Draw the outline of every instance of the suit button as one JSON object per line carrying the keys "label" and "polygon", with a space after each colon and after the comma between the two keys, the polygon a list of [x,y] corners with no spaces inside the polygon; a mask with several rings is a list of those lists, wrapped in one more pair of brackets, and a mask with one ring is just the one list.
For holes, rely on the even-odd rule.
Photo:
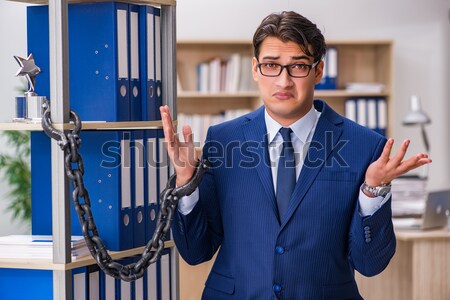
{"label": "suit button", "polygon": [[371,238],[369,237],[365,239],[366,243],[370,243],[371,242]]}
{"label": "suit button", "polygon": [[281,292],[282,288],[281,285],[277,284],[274,284],[273,286],[273,290],[276,294],[277,293]]}
{"label": "suit button", "polygon": [[277,254],[283,254],[285,251],[285,249],[281,246],[277,246],[275,249]]}
{"label": "suit button", "polygon": [[369,226],[365,226],[364,229],[366,231],[370,230],[370,227]]}

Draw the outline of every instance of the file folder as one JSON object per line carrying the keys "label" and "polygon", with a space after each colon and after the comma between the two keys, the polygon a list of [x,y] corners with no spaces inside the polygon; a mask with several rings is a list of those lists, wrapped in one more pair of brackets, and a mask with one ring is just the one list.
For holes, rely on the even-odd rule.
{"label": "file folder", "polygon": [[345,102],[345,117],[355,122],[357,121],[356,118],[356,100],[354,99],[347,99]]}
{"label": "file folder", "polygon": [[[158,175],[159,183],[158,196],[163,192],[167,185],[168,180],[169,176],[170,164],[170,160],[165,146],[164,133],[162,129],[157,131],[158,137]],[[166,235],[166,240],[171,240],[171,230],[170,228]],[[158,202],[158,206],[162,205],[161,204],[161,200],[159,196],[158,197],[159,201]]]}
{"label": "file folder", "polygon": [[159,300],[158,295],[159,292],[158,289],[157,263],[154,263],[149,266],[146,271],[144,278],[145,284],[146,282],[145,287],[144,291],[145,291],[146,300]]}
{"label": "file folder", "polygon": [[133,144],[132,149],[133,170],[132,177],[133,191],[132,193],[133,199],[132,203],[133,207],[134,243],[134,247],[144,246],[146,243],[146,221],[147,215],[145,211],[145,187],[146,157],[144,142],[144,130],[137,130],[132,133]]}
{"label": "file folder", "polygon": [[139,23],[140,27],[139,36],[140,41],[139,45],[141,61],[140,62],[141,67],[140,72],[142,96],[142,120],[157,120],[156,101],[156,85],[155,52],[155,12],[160,9],[150,6],[146,6],[144,5],[140,7]]}
{"label": "file folder", "polygon": [[144,279],[145,278],[141,277],[134,282],[134,300],[147,300],[145,299],[144,286]]}
{"label": "file folder", "polygon": [[155,31],[155,64],[156,86],[156,114],[155,116],[157,120],[161,120],[161,116],[160,112],[159,107],[163,105],[163,98],[162,83],[162,58],[161,53],[162,55],[161,31],[160,10],[156,8],[154,13],[155,17],[155,21],[154,25]]}
{"label": "file folder", "polygon": [[338,67],[338,56],[337,49],[333,47],[331,47],[327,49],[327,60],[328,58],[327,64],[328,62],[327,71],[326,84],[325,88],[328,89],[337,89]]}
{"label": "file folder", "polygon": [[[117,284],[118,290],[117,289],[116,292],[119,296],[119,300],[134,300],[134,282],[129,282],[121,280],[118,280],[118,286]],[[137,262],[136,258],[130,257],[132,258],[125,258],[118,261],[120,264],[125,265],[129,265],[129,264]]]}
{"label": "file folder", "polygon": [[378,98],[376,102],[377,102],[377,131],[381,134],[385,136],[386,136],[387,132],[386,133],[387,123],[387,107],[386,100],[383,98]]}
{"label": "file folder", "polygon": [[146,219],[146,241],[149,241],[152,237],[156,227],[157,218],[159,213],[159,202],[158,173],[158,148],[159,146],[157,138],[157,130],[146,130],[145,136],[146,142],[146,154],[147,158],[146,161],[147,173],[145,201]]}
{"label": "file folder", "polygon": [[132,300],[132,291],[131,282],[127,282],[122,280],[120,282],[120,299],[123,300]]}
{"label": "file folder", "polygon": [[165,249],[162,254],[159,263],[159,271],[160,293],[160,299],[163,300],[171,300],[171,272],[170,249]]}
{"label": "file folder", "polygon": [[[128,4],[116,2],[103,2],[101,3],[84,3],[70,4],[68,8],[69,54],[69,71],[71,108],[77,112],[83,121],[130,121],[130,92],[128,51]],[[41,95],[50,96],[48,16],[48,6],[28,6],[27,11],[27,32],[28,52],[33,54],[37,63],[43,71],[35,91]]]}
{"label": "file folder", "polygon": [[367,102],[365,98],[358,98],[356,102],[357,109],[356,120],[357,118],[357,123],[363,126],[367,126]]}
{"label": "file folder", "polygon": [[377,106],[376,99],[371,98],[366,100],[367,110],[367,127],[377,132],[378,131],[377,112]]}
{"label": "file folder", "polygon": [[119,288],[119,282],[120,280],[113,278],[113,277],[106,274],[102,271],[100,273],[101,295],[101,299],[104,300],[120,300],[120,296],[118,292]]}
{"label": "file folder", "polygon": [[129,41],[130,49],[130,99],[130,119],[133,121],[140,121],[142,118],[142,111],[141,113],[142,105],[141,87],[140,78],[140,57],[139,50],[140,52],[139,41],[139,13],[140,9],[138,5],[129,4],[129,31],[130,43]]}
{"label": "file folder", "polygon": [[79,267],[81,268],[77,268],[72,271],[73,275],[73,280],[72,291],[73,299],[76,300],[89,300],[88,285],[89,280],[87,276],[87,267]]}
{"label": "file folder", "polygon": [[100,300],[100,269],[98,265],[89,265],[91,266],[87,266],[88,280],[88,286],[89,300]]}
{"label": "file folder", "polygon": [[[82,131],[80,135],[82,142],[80,152],[83,158],[85,170],[84,180],[85,186],[89,193],[91,208],[99,234],[106,246],[109,250],[118,251],[133,248],[133,230],[131,196],[131,174],[130,139],[131,133],[127,131]],[[33,132],[31,139],[32,193],[32,209],[34,209],[32,219],[32,234],[41,235],[52,234],[51,213],[51,175],[50,139],[42,132]],[[82,235],[81,226],[71,200],[71,219],[73,235]]]}

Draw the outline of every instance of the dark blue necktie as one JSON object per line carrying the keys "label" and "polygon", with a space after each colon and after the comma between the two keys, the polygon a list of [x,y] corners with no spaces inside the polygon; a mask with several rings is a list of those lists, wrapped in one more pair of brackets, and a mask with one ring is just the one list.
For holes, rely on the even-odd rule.
{"label": "dark blue necktie", "polygon": [[283,144],[281,153],[279,159],[277,174],[277,181],[276,196],[279,216],[281,222],[287,208],[293,191],[296,183],[296,175],[295,164],[294,151],[293,146],[291,140],[291,129],[282,127],[279,131],[283,138]]}

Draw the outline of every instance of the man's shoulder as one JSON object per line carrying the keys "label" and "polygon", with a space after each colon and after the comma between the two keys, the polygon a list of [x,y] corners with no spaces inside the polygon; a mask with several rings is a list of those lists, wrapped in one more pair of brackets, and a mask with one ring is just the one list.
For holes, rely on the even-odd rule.
{"label": "man's shoulder", "polygon": [[343,120],[343,125],[345,129],[346,132],[351,135],[355,135],[372,139],[378,140],[382,139],[386,139],[386,137],[373,129],[367,127],[359,124],[354,121],[342,116]]}
{"label": "man's shoulder", "polygon": [[240,116],[230,120],[214,125],[210,127],[210,130],[216,132],[227,132],[232,133],[239,129],[242,125],[244,125],[254,118],[255,114],[257,114],[259,110],[258,108],[256,111],[252,111]]}

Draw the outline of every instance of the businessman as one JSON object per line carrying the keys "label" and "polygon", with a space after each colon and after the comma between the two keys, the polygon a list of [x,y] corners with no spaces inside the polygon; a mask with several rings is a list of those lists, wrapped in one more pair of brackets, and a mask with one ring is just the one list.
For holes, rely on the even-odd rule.
{"label": "businessman", "polygon": [[[322,34],[315,24],[295,12],[282,12],[267,16],[256,30],[253,40],[254,52],[252,71],[264,105],[247,115],[209,128],[202,156],[212,163],[195,193],[181,199],[172,226],[175,243],[182,257],[190,264],[198,264],[210,260],[218,250],[217,257],[205,285],[202,299],[214,300],[229,299],[241,300],[248,299],[262,300],[273,299],[362,299],[355,282],[354,269],[366,276],[373,276],[383,271],[394,254],[396,245],[391,218],[390,182],[396,177],[431,161],[427,154],[420,153],[404,160],[410,140],[403,141],[397,153],[390,155],[394,142],[337,114],[323,100],[313,100],[315,84],[320,81],[323,73],[326,45]],[[196,163],[191,129],[187,126],[182,127],[183,141],[177,136],[168,107],[160,107],[168,152],[177,174],[178,187],[188,182],[193,175]]]}

